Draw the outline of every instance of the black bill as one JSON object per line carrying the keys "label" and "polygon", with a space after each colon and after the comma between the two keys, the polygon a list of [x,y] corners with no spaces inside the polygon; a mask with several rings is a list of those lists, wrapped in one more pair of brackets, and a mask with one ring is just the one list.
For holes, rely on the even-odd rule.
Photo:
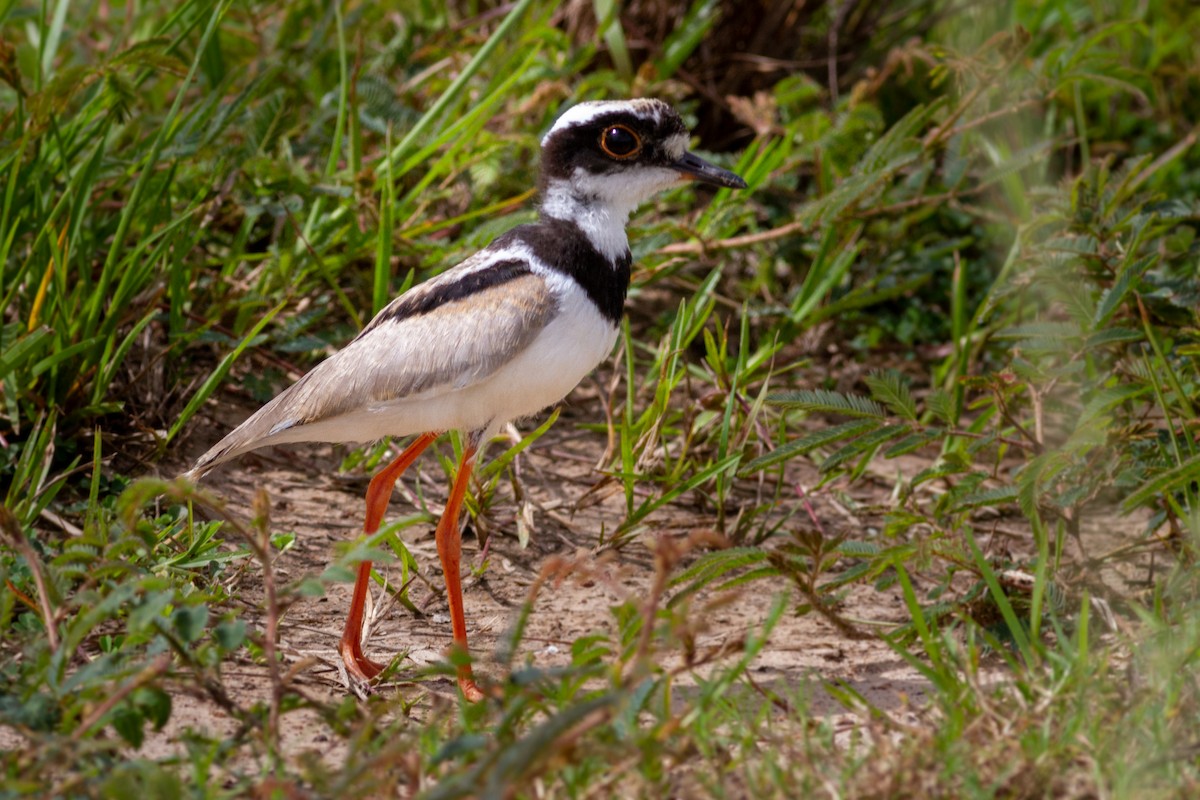
{"label": "black bill", "polygon": [[739,176],[734,173],[719,167],[690,152],[685,152],[683,156],[670,165],[685,176],[692,178],[705,183],[737,189],[747,188],[746,182]]}

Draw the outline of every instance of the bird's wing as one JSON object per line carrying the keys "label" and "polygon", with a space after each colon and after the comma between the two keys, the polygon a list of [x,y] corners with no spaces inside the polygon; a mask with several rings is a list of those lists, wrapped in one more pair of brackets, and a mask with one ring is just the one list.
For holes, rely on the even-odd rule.
{"label": "bird's wing", "polygon": [[383,309],[351,343],[321,363],[244,422],[198,460],[190,475],[197,478],[215,465],[248,451],[280,441],[304,441],[303,427],[419,394],[435,402],[438,394],[459,391],[487,378],[528,346],[559,310],[557,300],[544,278],[531,270],[528,261],[513,254],[484,252],[405,293]]}

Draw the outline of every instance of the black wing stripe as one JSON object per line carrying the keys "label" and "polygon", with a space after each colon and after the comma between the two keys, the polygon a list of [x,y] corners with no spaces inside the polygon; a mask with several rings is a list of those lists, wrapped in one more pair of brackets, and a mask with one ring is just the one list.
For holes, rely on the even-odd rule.
{"label": "black wing stripe", "polygon": [[469,272],[456,280],[430,286],[430,291],[409,291],[383,309],[359,334],[359,338],[371,330],[389,322],[396,322],[430,313],[447,304],[464,300],[477,293],[494,288],[531,274],[530,265],[522,259],[507,259],[492,263],[485,268]]}

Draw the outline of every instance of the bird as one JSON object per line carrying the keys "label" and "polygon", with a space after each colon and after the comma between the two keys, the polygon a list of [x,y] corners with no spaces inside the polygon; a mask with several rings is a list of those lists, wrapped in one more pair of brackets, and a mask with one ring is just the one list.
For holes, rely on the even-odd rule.
{"label": "bird", "polygon": [[[441,433],[459,431],[465,443],[435,535],[449,605],[453,643],[467,652],[468,644],[460,574],[461,544],[460,511],[477,453],[502,427],[558,403],[614,349],[631,277],[632,259],[625,225],[634,209],[655,194],[689,180],[735,189],[748,188],[744,179],[688,151],[690,133],[679,113],[662,99],[642,98],[577,103],[561,113],[541,141],[539,187],[540,207],[536,221],[514,227],[471,256],[393,299],[346,345],[313,368],[204,453],[184,476],[196,482],[216,466],[261,447],[301,442],[357,443],[415,436],[394,460],[371,479],[367,490],[363,535],[378,531],[397,479]],[[368,682],[383,670],[363,652],[362,631],[372,563],[361,561],[338,651],[349,674]],[[467,659],[456,670],[457,686],[468,701],[484,699]]]}

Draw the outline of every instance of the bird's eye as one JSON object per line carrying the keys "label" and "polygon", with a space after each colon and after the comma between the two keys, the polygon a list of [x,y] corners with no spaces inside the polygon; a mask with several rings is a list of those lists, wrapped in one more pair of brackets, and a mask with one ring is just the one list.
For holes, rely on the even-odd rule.
{"label": "bird's eye", "polygon": [[626,160],[637,156],[640,152],[642,145],[640,137],[629,128],[623,125],[616,125],[605,128],[600,137],[600,145],[605,154],[619,160]]}

